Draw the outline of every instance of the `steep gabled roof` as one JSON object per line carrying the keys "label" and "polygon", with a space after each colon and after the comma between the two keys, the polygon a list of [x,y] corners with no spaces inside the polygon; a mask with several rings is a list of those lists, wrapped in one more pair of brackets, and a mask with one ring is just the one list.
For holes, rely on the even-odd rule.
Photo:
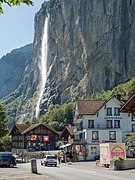
{"label": "steep gabled roof", "polygon": [[45,127],[53,132],[58,135],[60,134],[52,127],[48,125],[42,124],[34,124],[32,125],[26,129],[26,130],[21,133],[24,134],[25,134],[30,131],[40,126],[41,125],[45,126]]}
{"label": "steep gabled roof", "polygon": [[128,112],[135,113],[135,94],[131,96],[125,103],[120,110],[122,112]]}
{"label": "steep gabled roof", "polygon": [[74,135],[74,133],[75,127],[71,126],[71,127],[66,126],[63,131],[61,135],[62,137],[63,135],[67,129],[67,131],[68,131],[70,135]]}
{"label": "steep gabled roof", "polygon": [[32,125],[22,132],[22,134],[25,134],[30,131],[38,127],[40,124],[32,124]]}
{"label": "steep gabled roof", "polygon": [[96,112],[102,108],[106,101],[100,100],[78,100],[77,99],[76,104],[78,110],[78,114],[81,115],[90,115],[88,114],[92,115],[96,114]]}
{"label": "steep gabled roof", "polygon": [[71,135],[75,135],[74,134],[75,127],[71,126],[73,127],[67,127],[67,129],[70,133]]}
{"label": "steep gabled roof", "polygon": [[20,134],[32,125],[19,124],[15,124],[11,130],[9,134],[10,135],[11,135],[15,128],[20,132]]}
{"label": "steep gabled roof", "polygon": [[21,134],[25,134],[30,131],[36,128],[41,125],[45,126],[45,127],[56,134],[60,136],[60,135],[52,126],[41,124],[35,124],[29,125],[19,124],[15,124],[10,133],[8,134],[11,135],[12,135],[12,133],[15,129],[16,127],[20,133]]}

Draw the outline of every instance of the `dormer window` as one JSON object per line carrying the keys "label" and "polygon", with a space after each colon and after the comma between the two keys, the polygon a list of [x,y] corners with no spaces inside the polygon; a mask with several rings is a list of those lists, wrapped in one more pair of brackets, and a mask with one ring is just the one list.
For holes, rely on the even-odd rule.
{"label": "dormer window", "polygon": [[114,108],[114,116],[120,116],[119,108]]}
{"label": "dormer window", "polygon": [[112,116],[112,108],[108,107],[110,108],[107,108],[107,116]]}

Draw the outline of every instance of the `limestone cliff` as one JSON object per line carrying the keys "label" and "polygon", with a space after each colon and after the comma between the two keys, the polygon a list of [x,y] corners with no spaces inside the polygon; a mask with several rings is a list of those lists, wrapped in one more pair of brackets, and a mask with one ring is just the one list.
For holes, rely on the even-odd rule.
{"label": "limestone cliff", "polygon": [[39,80],[38,75],[35,75],[36,71],[35,72],[33,61],[33,44],[30,44],[18,49],[16,49],[4,56],[0,59],[0,86],[1,90],[0,93],[0,97],[1,101],[5,104],[6,108],[6,112],[9,117],[9,127],[11,127],[11,124],[18,121],[21,122],[25,119],[27,118],[31,118],[34,113],[35,109],[33,109],[35,102],[33,102],[33,97],[39,83],[38,78]]}
{"label": "limestone cliff", "polygon": [[32,44],[30,44],[18,49],[16,49],[4,56],[0,59],[0,99],[8,95],[12,92],[17,89],[20,84],[22,83],[23,79],[26,74],[26,71],[33,56],[33,48]]}
{"label": "limestone cliff", "polygon": [[48,66],[49,74],[41,106],[41,113],[43,113],[45,108],[52,104],[62,103],[70,100],[77,96],[85,97],[93,94],[94,93],[99,93],[112,88],[119,84],[128,80],[135,74],[135,0],[69,0],[50,0],[50,5],[49,14],[50,18],[49,27],[49,40],[48,49],[49,47]]}
{"label": "limestone cliff", "polygon": [[[41,65],[41,47],[44,30],[43,28],[46,16],[49,16],[48,37],[48,57],[47,64],[48,72],[47,79],[40,107],[40,114],[44,113],[52,104],[60,104],[72,100],[78,96],[81,97],[87,97],[93,94],[103,92],[131,79],[131,77],[135,75],[135,0],[51,0],[42,4],[42,7],[35,17],[35,25],[34,48],[33,58],[30,61],[26,72],[26,76],[22,76],[24,72],[20,71],[19,80],[16,80],[16,84],[14,88],[11,83],[1,86],[2,92],[2,96],[8,95],[8,88],[17,89],[5,99],[7,105],[8,103],[12,108],[12,102],[15,101],[16,105],[12,112],[13,116],[12,117],[21,122],[24,119],[34,117],[36,104],[40,93]],[[6,93],[4,92],[6,88]]]}

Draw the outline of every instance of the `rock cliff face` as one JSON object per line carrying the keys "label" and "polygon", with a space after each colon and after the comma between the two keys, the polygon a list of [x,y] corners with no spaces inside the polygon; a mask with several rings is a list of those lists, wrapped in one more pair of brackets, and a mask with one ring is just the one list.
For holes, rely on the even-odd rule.
{"label": "rock cliff face", "polygon": [[33,97],[39,83],[38,72],[37,75],[34,67],[35,63],[33,63],[34,58],[33,57],[34,52],[33,51],[33,44],[30,44],[18,49],[16,49],[4,56],[0,59],[0,87],[1,89],[0,94],[0,98],[2,102],[6,105],[6,111],[9,118],[10,124],[9,122],[9,127],[10,129],[12,123],[17,121],[22,122],[23,120],[24,119],[33,117],[35,109],[33,108],[35,103],[36,102],[32,102],[37,99]]}
{"label": "rock cliff face", "polygon": [[32,44],[30,44],[18,49],[16,49],[4,56],[0,59],[0,99],[8,95],[12,92],[17,89],[19,85],[23,82],[23,79],[26,74],[26,72],[28,68],[30,62],[33,56],[33,48]]}
{"label": "rock cliff face", "polygon": [[[0,86],[1,90],[0,94],[0,98],[6,96],[9,92],[14,91],[11,95],[6,98],[6,104],[10,104],[11,107],[14,100],[17,104],[17,108],[13,108],[12,117],[21,122],[24,119],[34,117],[36,105],[39,96],[41,73],[41,47],[44,30],[43,28],[46,16],[49,16],[48,37],[48,55],[47,66],[48,72],[47,79],[40,107],[40,114],[42,114],[53,104],[60,104],[72,100],[78,96],[81,97],[88,97],[95,93],[100,93],[113,88],[119,84],[128,81],[131,77],[135,75],[135,0],[51,0],[43,4],[40,10],[35,17],[35,30],[33,58],[29,62],[27,67],[25,60],[25,56],[22,61],[20,61],[17,54],[17,63],[21,63],[26,71],[22,70],[20,64],[15,68],[10,61],[9,64],[9,69],[4,72],[4,71],[0,69]],[[5,67],[3,64],[4,60],[0,61],[3,70]],[[4,78],[7,73],[8,73],[8,77]],[[18,77],[19,77],[14,79],[11,77]]]}
{"label": "rock cliff face", "polygon": [[128,80],[135,75],[135,0],[69,0],[50,0],[49,15],[50,19],[49,23],[48,66],[49,73],[41,106],[41,113],[43,113],[45,108],[52,104],[62,103],[70,100],[78,96],[84,97],[92,95],[94,93],[100,93]]}

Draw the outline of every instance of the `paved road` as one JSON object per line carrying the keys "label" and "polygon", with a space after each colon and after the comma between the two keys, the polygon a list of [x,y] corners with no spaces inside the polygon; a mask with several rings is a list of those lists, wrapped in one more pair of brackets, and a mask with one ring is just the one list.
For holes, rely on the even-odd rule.
{"label": "paved road", "polygon": [[95,162],[84,162],[72,163],[71,165],[65,164],[61,163],[63,164],[58,165],[58,167],[48,167],[42,166],[41,167],[40,162],[38,159],[37,163],[38,171],[38,175],[36,174],[32,174],[31,171],[31,167],[30,163],[23,164],[19,164],[18,163],[17,168],[0,168],[0,180],[22,180],[26,179],[31,180],[46,180],[44,179],[51,180],[76,180],[74,179],[80,180],[84,179],[85,180],[131,180],[135,179],[135,168],[134,170],[122,171],[112,171],[107,168],[101,167],[97,167],[95,166]]}
{"label": "paved road", "polygon": [[56,168],[54,167],[41,167],[40,169],[40,173],[46,173],[49,177],[50,175],[53,179],[60,180],[73,180],[75,179],[80,180],[84,179],[85,180],[131,180],[135,179],[135,170],[125,171],[112,171],[106,168],[102,167],[97,167],[95,166],[95,162],[84,162],[80,163],[73,163],[72,165],[64,164],[61,165]]}

